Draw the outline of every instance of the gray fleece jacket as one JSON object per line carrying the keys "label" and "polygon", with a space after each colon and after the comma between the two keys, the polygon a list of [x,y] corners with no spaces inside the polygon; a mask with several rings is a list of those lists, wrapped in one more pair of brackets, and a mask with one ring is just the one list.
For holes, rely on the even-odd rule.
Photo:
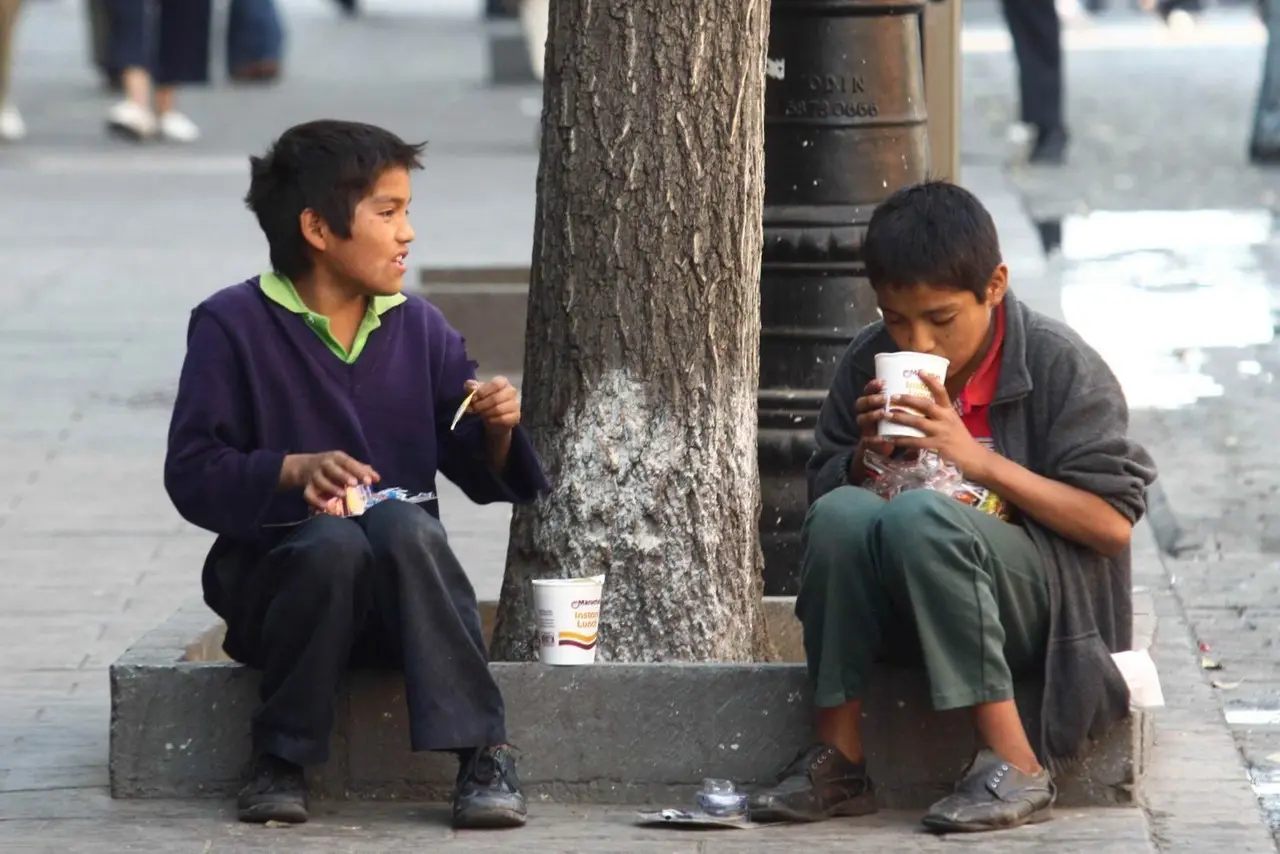
{"label": "gray fleece jacket", "polygon": [[[1143,448],[1128,437],[1128,407],[1119,383],[1105,361],[1070,328],[1022,305],[1009,293],[1006,297],[1006,330],[999,379],[989,415],[996,448],[1002,455],[1039,474],[1099,495],[1134,524],[1144,515],[1146,489],[1156,478],[1155,462]],[[1128,712],[1129,692],[1109,653],[1131,649],[1132,611],[1130,551],[1109,558],[1060,536],[1029,518],[1024,525],[1043,557],[1048,579],[1051,612],[1039,744],[1042,761],[1069,761]],[[846,483],[849,465],[858,437],[853,404],[874,374],[874,355],[898,349],[880,321],[860,331],[844,355],[816,426],[817,449],[807,465],[810,501]]]}

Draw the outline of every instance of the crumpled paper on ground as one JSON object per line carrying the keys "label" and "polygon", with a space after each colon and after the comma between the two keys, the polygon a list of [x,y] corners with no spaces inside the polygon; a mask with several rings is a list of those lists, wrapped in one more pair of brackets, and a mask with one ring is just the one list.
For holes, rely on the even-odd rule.
{"label": "crumpled paper on ground", "polygon": [[1113,653],[1112,657],[1130,689],[1130,707],[1135,708],[1159,708],[1165,705],[1157,668],[1148,651],[1144,649]]}

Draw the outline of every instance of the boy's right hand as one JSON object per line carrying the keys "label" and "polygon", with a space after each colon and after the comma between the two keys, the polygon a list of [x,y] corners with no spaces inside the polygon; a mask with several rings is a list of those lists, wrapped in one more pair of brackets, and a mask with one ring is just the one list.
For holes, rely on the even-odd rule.
{"label": "boy's right hand", "polygon": [[305,500],[316,509],[325,510],[333,498],[343,496],[347,488],[361,484],[370,485],[380,480],[380,475],[371,467],[358,461],[340,450],[314,454],[299,454],[286,456],[282,467],[280,483],[283,489],[302,488]]}
{"label": "boy's right hand", "polygon": [[865,452],[871,451],[884,456],[890,455],[895,449],[891,442],[878,437],[878,424],[884,419],[886,412],[886,397],[883,393],[883,381],[873,378],[864,388],[864,395],[856,399],[854,408],[860,433],[860,438],[851,463],[849,478],[852,483],[861,483],[865,476],[863,463]]}

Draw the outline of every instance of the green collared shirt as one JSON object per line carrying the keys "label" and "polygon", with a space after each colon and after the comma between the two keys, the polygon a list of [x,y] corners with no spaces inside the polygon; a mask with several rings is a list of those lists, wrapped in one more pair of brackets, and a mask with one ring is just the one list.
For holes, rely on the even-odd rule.
{"label": "green collared shirt", "polygon": [[358,328],[350,350],[346,349],[332,334],[329,318],[311,311],[305,304],[289,279],[273,272],[267,272],[260,275],[260,287],[265,296],[289,311],[299,315],[335,356],[348,364],[354,363],[362,352],[371,333],[381,325],[380,316],[392,308],[405,302],[408,298],[403,294],[371,297],[368,308]]}

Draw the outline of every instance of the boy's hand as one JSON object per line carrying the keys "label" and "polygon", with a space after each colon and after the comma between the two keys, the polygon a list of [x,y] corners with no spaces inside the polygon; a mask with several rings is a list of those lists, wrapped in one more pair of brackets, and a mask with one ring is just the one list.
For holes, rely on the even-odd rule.
{"label": "boy's hand", "polygon": [[921,372],[918,377],[930,388],[933,399],[905,395],[895,396],[893,403],[909,407],[924,414],[918,415],[901,411],[894,411],[885,415],[888,420],[920,430],[925,434],[925,438],[896,436],[890,438],[895,447],[935,451],[945,460],[955,465],[966,477],[979,483],[983,481],[986,465],[992,453],[971,435],[953,406],[942,382],[928,374]]}
{"label": "boy's hand", "polygon": [[893,446],[889,441],[878,436],[878,424],[886,417],[886,398],[883,393],[883,380],[873,379],[865,386],[864,395],[855,401],[856,419],[860,429],[860,444],[864,450],[871,450],[886,455],[892,452]]}
{"label": "boy's hand", "polygon": [[371,467],[358,461],[340,450],[314,454],[287,455],[281,472],[281,486],[287,489],[302,488],[305,500],[312,506],[323,511],[329,507],[333,499],[344,495],[346,489],[360,484],[371,485],[380,480],[380,475]]}
{"label": "boy's hand", "polygon": [[854,407],[860,434],[859,444],[853,456],[849,478],[852,483],[859,484],[865,478],[864,457],[868,450],[887,457],[894,449],[893,443],[879,437],[877,432],[879,423],[886,416],[886,399],[883,393],[883,381],[874,378],[864,387],[864,394],[855,401]]}
{"label": "boy's hand", "polygon": [[507,378],[500,376],[482,384],[475,380],[468,380],[464,385],[464,391],[468,394],[476,390],[467,411],[481,417],[487,430],[493,433],[500,432],[509,433],[520,423],[521,413],[519,397],[515,388]]}

